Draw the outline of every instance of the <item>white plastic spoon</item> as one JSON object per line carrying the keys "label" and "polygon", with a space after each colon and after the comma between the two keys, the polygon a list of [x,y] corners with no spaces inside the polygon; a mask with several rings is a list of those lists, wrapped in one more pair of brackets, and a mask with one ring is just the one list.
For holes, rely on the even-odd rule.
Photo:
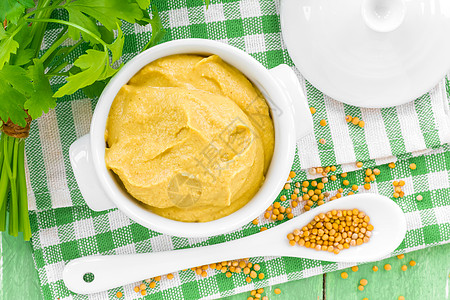
{"label": "white plastic spoon", "polygon": [[[131,283],[180,270],[221,261],[260,256],[281,256],[298,257],[337,262],[365,262],[379,260],[395,250],[403,240],[406,232],[406,222],[404,214],[397,204],[387,197],[376,194],[359,194],[341,198],[318,207],[271,229],[243,238],[210,246],[144,254],[100,256],[94,256],[81,258],[71,261],[65,268],[63,272],[63,279],[68,289],[76,293],[85,294],[98,292]],[[327,212],[334,209],[352,209],[356,208],[364,212],[369,216],[374,227],[373,233],[369,242],[359,246],[351,247],[336,254],[324,251],[318,251],[296,245],[290,246],[286,236],[296,228],[301,228],[310,222],[317,214]],[[91,272],[94,276],[93,282],[84,282],[83,275]]]}

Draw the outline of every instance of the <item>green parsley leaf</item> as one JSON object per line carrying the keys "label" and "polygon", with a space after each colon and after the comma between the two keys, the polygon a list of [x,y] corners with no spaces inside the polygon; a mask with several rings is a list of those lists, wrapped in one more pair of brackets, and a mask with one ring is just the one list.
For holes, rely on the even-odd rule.
{"label": "green parsley leaf", "polygon": [[33,89],[30,78],[27,76],[27,72],[22,68],[18,66],[10,65],[5,65],[2,70],[0,74],[0,79],[6,82],[19,92],[26,95]]}
{"label": "green parsley leaf", "polygon": [[107,51],[101,51],[92,49],[88,49],[86,54],[82,55],[74,62],[74,66],[80,68],[81,72],[66,77],[67,83],[61,87],[59,89],[54,95],[56,97],[61,97],[75,92],[79,89],[92,84],[98,80],[102,80],[111,76],[117,71],[110,66],[109,61],[109,56]]}
{"label": "green parsley leaf", "polygon": [[53,96],[53,93],[49,81],[46,77],[44,71],[43,63],[38,59],[34,59],[32,63],[35,63],[28,68],[28,74],[32,81],[33,89],[30,98],[24,103],[24,108],[28,110],[28,114],[34,119],[39,118],[43,112],[46,113],[52,108],[56,107],[56,100]]}
{"label": "green parsley leaf", "polygon": [[19,44],[14,40],[12,36],[10,36],[6,31],[5,33],[8,37],[5,38],[0,41],[0,70],[2,69],[4,65],[10,61],[10,57],[12,53],[13,54],[17,53],[17,49],[19,48]]}
{"label": "green parsley leaf", "polygon": [[3,27],[4,26],[0,26],[0,40],[4,39],[8,37],[8,35]]}
{"label": "green parsley leaf", "polygon": [[152,34],[150,39],[146,46],[141,50],[143,51],[159,43],[163,38],[166,32],[166,31],[163,27],[162,23],[155,5],[152,5],[152,19],[148,20],[151,25],[152,30]]}
{"label": "green parsley leaf", "polygon": [[150,5],[150,0],[136,0],[136,1],[140,8],[146,10]]}
{"label": "green parsley leaf", "polygon": [[25,11],[25,9],[29,8],[34,7],[34,1],[32,0],[1,0],[0,3],[0,20],[5,20],[5,19],[9,22],[16,24],[21,16]]}
{"label": "green parsley leaf", "polygon": [[34,55],[34,50],[29,48],[27,49],[20,49],[20,47],[15,56],[14,54],[14,58],[13,63],[15,65],[21,66],[26,64],[30,62]]}
{"label": "green parsley leaf", "polygon": [[29,77],[24,69],[18,66],[6,65],[0,71],[0,99],[4,99],[8,101],[0,101],[0,117],[5,123],[9,118],[14,123],[20,126],[25,126],[27,115],[24,110],[24,104],[27,99],[26,94],[30,92],[33,88]]}
{"label": "green parsley leaf", "polygon": [[106,29],[104,26],[98,26],[98,31],[100,32],[101,38],[104,41],[109,44],[113,42],[114,40],[114,32],[111,30]]}
{"label": "green parsley leaf", "polygon": [[[99,37],[100,35],[94,20],[90,18],[82,12],[75,8],[66,7],[69,15],[69,21],[76,24],[81,26],[89,31]],[[79,39],[81,34],[83,39],[93,44],[97,44],[99,42],[88,34],[74,27],[69,26],[68,31],[69,37],[75,41]]]}
{"label": "green parsley leaf", "polygon": [[82,89],[82,90],[88,98],[93,98],[97,97],[101,94],[103,90],[106,86],[109,81],[109,77],[108,79],[97,81],[90,85],[83,88]]}
{"label": "green parsley leaf", "polygon": [[115,41],[109,45],[108,44],[108,49],[111,50],[112,56],[112,61],[114,62],[118,60],[122,55],[122,53],[124,42],[124,38],[122,30],[119,27],[118,31],[118,35]]}
{"label": "green parsley leaf", "polygon": [[[68,10],[78,11],[92,17],[97,20],[109,30],[117,29],[121,23],[120,18],[128,22],[133,23],[137,20],[140,20],[143,16],[142,10],[137,3],[132,0],[78,0],[76,1],[69,2],[63,6]],[[74,21],[69,18],[70,23]]]}

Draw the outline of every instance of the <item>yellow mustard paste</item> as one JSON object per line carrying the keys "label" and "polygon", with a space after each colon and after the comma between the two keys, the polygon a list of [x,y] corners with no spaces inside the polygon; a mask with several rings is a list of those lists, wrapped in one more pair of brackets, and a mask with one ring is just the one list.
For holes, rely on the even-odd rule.
{"label": "yellow mustard paste", "polygon": [[105,132],[106,148],[105,165],[118,176],[129,194],[144,204],[154,213],[170,219],[187,222],[206,222],[229,215],[244,206],[256,193],[262,184],[273,154],[274,146],[274,128],[267,103],[257,88],[239,71],[226,63],[216,55],[205,57],[197,55],[173,55],[156,60],[143,68],[122,87],[115,98],[110,111]]}

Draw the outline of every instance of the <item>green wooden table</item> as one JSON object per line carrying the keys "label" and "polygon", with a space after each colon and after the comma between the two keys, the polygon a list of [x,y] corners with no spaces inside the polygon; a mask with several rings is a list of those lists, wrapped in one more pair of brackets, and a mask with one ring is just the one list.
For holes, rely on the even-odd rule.
{"label": "green wooden table", "polygon": [[[404,296],[406,300],[439,300],[449,299],[450,273],[450,244],[446,244],[409,253],[402,260],[394,257],[375,263],[370,263],[360,266],[358,271],[354,272],[350,269],[345,270],[349,275],[347,279],[342,279],[339,271],[265,288],[265,294],[271,299],[283,300],[287,299],[316,300],[324,299],[335,300],[360,300],[366,297],[370,300],[397,300],[399,296]],[[3,267],[3,286],[0,285],[0,300],[18,299],[36,300],[41,299],[38,279],[31,255],[31,247],[29,243],[24,242],[20,239],[2,235],[1,251]],[[246,300],[251,293],[245,293],[226,298],[228,300]],[[363,278],[369,280],[364,292],[357,289],[359,281]],[[391,264],[392,270],[387,272],[382,268],[386,264]],[[412,268],[409,264],[410,259],[416,261],[417,265]],[[409,267],[405,272],[400,269],[403,263]],[[281,290],[280,296],[274,293],[275,287]],[[374,265],[379,267],[378,273],[371,270]]]}

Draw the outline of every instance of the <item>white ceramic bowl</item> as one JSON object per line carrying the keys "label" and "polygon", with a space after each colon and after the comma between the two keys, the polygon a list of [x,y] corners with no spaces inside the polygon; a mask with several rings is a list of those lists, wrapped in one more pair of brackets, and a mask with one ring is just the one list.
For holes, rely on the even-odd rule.
{"label": "white ceramic bowl", "polygon": [[[94,210],[99,211],[116,207],[133,220],[150,229],[166,234],[187,237],[207,237],[229,232],[246,224],[262,213],[276,198],[287,178],[294,158],[296,140],[300,137],[312,132],[312,118],[300,85],[294,72],[286,65],[281,65],[269,71],[252,57],[243,51],[223,43],[201,39],[184,39],[161,44],[143,52],[124,65],[105,88],[99,100],[94,113],[89,134],[78,139],[70,148],[70,159],[79,188],[88,205]],[[252,81],[265,96],[271,109],[275,132],[275,148],[271,164],[262,187],[247,205],[232,214],[217,220],[203,223],[190,223],[171,220],[157,215],[146,209],[120,186],[110,171],[105,167],[105,143],[104,134],[107,119],[111,105],[120,88],[144,66],[157,59],[170,55],[187,53],[204,55],[217,54],[226,62],[238,69]]]}

